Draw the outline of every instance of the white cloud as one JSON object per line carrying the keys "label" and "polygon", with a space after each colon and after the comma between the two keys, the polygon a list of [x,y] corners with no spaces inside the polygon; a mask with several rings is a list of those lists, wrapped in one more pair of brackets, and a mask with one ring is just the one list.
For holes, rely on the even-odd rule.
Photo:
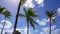
{"label": "white cloud", "polygon": [[37,3],[38,4],[42,7],[44,6],[44,0],[35,0]]}
{"label": "white cloud", "polygon": [[[16,30],[17,30],[23,34],[27,34],[27,27],[23,28],[16,28]],[[6,29],[8,30],[3,30],[3,34],[5,34],[6,31],[8,34],[12,34],[13,30],[14,29]],[[31,30],[29,30],[29,33],[31,34]],[[1,30],[0,29],[0,31],[1,31]]]}
{"label": "white cloud", "polygon": [[[51,30],[54,30],[56,27],[56,25],[52,26],[51,25]],[[48,31],[50,27],[46,27],[44,28],[41,29],[46,31],[47,29]]]}
{"label": "white cloud", "polygon": [[[52,33],[53,34],[59,34],[60,30],[60,29],[56,29],[55,30],[56,26],[55,24],[54,27],[53,25],[51,29]],[[46,28],[42,28],[42,32],[39,33],[41,34],[49,34],[49,27],[44,27]]]}
{"label": "white cloud", "polygon": [[29,7],[34,8],[33,0],[27,0],[25,4],[24,5],[25,7]]}
{"label": "white cloud", "polygon": [[4,23],[4,21],[5,21],[5,27],[3,28],[7,29],[11,28],[12,25],[10,21],[5,20],[4,20],[2,20],[0,24],[0,28],[2,28]]}
{"label": "white cloud", "polygon": [[[5,32],[4,29],[2,34],[6,33]],[[0,34],[1,34],[1,28],[0,30]]]}
{"label": "white cloud", "polygon": [[52,34],[60,34],[60,29],[55,29],[57,30],[52,31]]}
{"label": "white cloud", "polygon": [[57,11],[58,15],[60,15],[60,8],[57,9],[58,13]]}
{"label": "white cloud", "polygon": [[[25,4],[24,5],[25,7],[29,7],[34,8],[35,7],[35,3],[34,5],[33,0],[29,0],[27,0]],[[37,1],[35,2],[41,6],[39,7],[43,7],[44,5],[44,0],[34,0],[35,1]]]}
{"label": "white cloud", "polygon": [[[40,21],[38,18],[36,22],[40,25],[42,26],[46,25],[49,21],[50,20],[45,18]],[[52,19],[55,19],[55,17],[52,17]],[[52,20],[52,22],[53,22],[53,21]]]}
{"label": "white cloud", "polygon": [[38,24],[42,26],[46,25],[47,22],[49,22],[49,18],[48,21],[45,17],[41,22],[39,19],[37,19],[37,23],[40,23]]}

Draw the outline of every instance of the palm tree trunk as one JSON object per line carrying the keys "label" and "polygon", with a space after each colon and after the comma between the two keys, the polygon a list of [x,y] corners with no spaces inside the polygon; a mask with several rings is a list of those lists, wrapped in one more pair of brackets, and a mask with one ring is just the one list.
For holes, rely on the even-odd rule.
{"label": "palm tree trunk", "polygon": [[20,10],[21,0],[20,1],[18,7],[16,18],[14,26],[14,31],[12,32],[15,32],[17,25],[18,19],[18,15]]}
{"label": "palm tree trunk", "polygon": [[29,34],[29,28],[28,17],[27,20],[27,34]]}
{"label": "palm tree trunk", "polygon": [[50,30],[49,34],[51,34],[51,17],[50,20]]}
{"label": "palm tree trunk", "polygon": [[[2,31],[1,29],[1,34],[3,33],[3,30],[5,25],[5,21],[4,20]],[[5,19],[6,21],[6,16]]]}
{"label": "palm tree trunk", "polygon": [[4,21],[3,27],[1,31],[1,34],[3,33],[4,25],[5,27],[5,23]]}

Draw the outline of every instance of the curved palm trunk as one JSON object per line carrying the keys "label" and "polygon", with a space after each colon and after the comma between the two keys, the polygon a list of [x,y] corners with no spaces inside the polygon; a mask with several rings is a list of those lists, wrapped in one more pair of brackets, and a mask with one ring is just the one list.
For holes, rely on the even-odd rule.
{"label": "curved palm trunk", "polygon": [[50,29],[49,34],[51,34],[51,17],[50,20]]}
{"label": "curved palm trunk", "polygon": [[[1,31],[1,34],[3,33],[3,31],[5,24],[5,20],[3,26],[3,27]],[[6,16],[5,19],[6,21]]]}
{"label": "curved palm trunk", "polygon": [[27,34],[29,34],[29,28],[28,17],[27,20]]}
{"label": "curved palm trunk", "polygon": [[21,0],[20,1],[18,7],[16,18],[14,26],[14,31],[12,32],[15,32],[17,25],[18,19],[18,15],[20,10]]}
{"label": "curved palm trunk", "polygon": [[3,33],[4,25],[5,27],[5,23],[4,21],[3,27],[1,31],[1,34]]}

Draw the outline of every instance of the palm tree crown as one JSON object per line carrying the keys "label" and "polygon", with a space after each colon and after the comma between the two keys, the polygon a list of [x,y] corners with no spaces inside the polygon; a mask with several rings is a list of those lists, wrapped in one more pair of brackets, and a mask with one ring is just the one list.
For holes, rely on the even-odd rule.
{"label": "palm tree crown", "polygon": [[34,30],[35,28],[34,24],[40,25],[34,21],[33,18],[34,17],[38,17],[38,15],[36,15],[34,11],[33,12],[32,8],[29,8],[27,11],[24,6],[24,10],[25,14],[19,14],[20,17],[26,17],[27,23],[27,34],[29,34],[29,23],[33,28]]}
{"label": "palm tree crown", "polygon": [[47,9],[46,14],[46,15],[49,17],[47,18],[52,20],[50,21],[54,23],[56,21],[54,20],[56,19],[52,18],[56,16],[56,13],[53,9],[50,13]]}
{"label": "palm tree crown", "polygon": [[34,11],[33,12],[32,8],[30,8],[26,11],[25,7],[24,10],[25,14],[23,15],[24,14],[19,14],[20,17],[26,17],[27,18],[27,22],[28,20],[29,22],[33,28],[34,29],[35,29],[34,24],[38,24],[37,25],[39,24],[37,23],[33,20],[33,17],[38,17],[38,15],[36,15]]}
{"label": "palm tree crown", "polygon": [[8,10],[5,11],[0,13],[3,14],[6,18],[10,18],[11,14]]}

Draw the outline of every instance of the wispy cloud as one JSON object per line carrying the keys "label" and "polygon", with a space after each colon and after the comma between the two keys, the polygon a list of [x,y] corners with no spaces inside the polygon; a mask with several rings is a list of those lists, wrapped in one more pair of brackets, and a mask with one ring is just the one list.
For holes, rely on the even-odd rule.
{"label": "wispy cloud", "polygon": [[[27,27],[23,28],[16,28],[16,30],[17,30],[23,34],[27,34]],[[11,29],[3,30],[3,34],[5,34],[6,31],[8,34],[12,34],[13,30],[13,28]],[[31,34],[31,30],[29,30],[29,33]],[[0,30],[1,32],[1,28]]]}
{"label": "wispy cloud", "polygon": [[49,22],[49,18],[48,20],[45,18],[40,21],[39,19],[37,19],[37,23],[40,23],[38,24],[42,26],[46,25],[47,22]]}
{"label": "wispy cloud", "polygon": [[[11,28],[12,24],[10,21],[6,20],[2,20],[0,24],[0,28],[2,28],[4,23],[5,23],[5,27],[3,28],[8,29]],[[4,22],[5,21],[5,22]]]}
{"label": "wispy cloud", "polygon": [[[29,0],[27,0],[25,4],[24,5],[25,7],[29,7],[34,8],[35,7],[35,3],[34,5],[33,0]],[[38,3],[40,7],[43,7],[44,5],[44,0],[34,0],[35,1],[36,1],[37,5]]]}
{"label": "wispy cloud", "polygon": [[27,0],[25,4],[24,5],[25,7],[29,7],[34,8],[35,5],[33,4],[33,0]]}
{"label": "wispy cloud", "polygon": [[60,34],[60,29],[55,29],[57,30],[52,31],[52,34]]}
{"label": "wispy cloud", "polygon": [[[4,29],[2,34],[5,34],[5,30]],[[1,28],[0,30],[0,34],[1,34]]]}
{"label": "wispy cloud", "polygon": [[58,15],[60,15],[60,8],[58,8],[57,11]]}
{"label": "wispy cloud", "polygon": [[[52,26],[51,27],[51,28],[52,34],[59,34],[60,30],[60,29],[56,29],[56,25]],[[42,32],[39,33],[41,34],[49,34],[49,29],[50,27],[44,27],[43,29],[42,27]]]}
{"label": "wispy cloud", "polygon": [[42,7],[44,6],[44,0],[35,0],[37,3],[38,4]]}

